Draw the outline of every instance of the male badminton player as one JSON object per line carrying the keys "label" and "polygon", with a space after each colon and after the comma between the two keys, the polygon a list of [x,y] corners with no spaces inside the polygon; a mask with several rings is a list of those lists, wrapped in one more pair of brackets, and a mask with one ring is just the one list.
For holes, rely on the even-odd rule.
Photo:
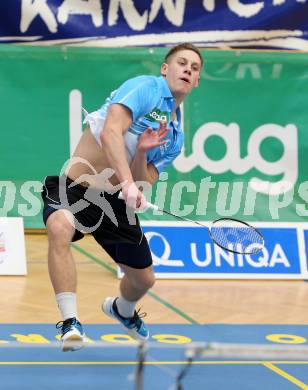
{"label": "male badminton player", "polygon": [[[146,239],[142,232],[137,216],[133,218],[128,209],[134,210],[145,207],[146,201],[141,189],[136,185],[136,181],[143,181],[152,184],[158,179],[159,173],[165,170],[180,153],[183,143],[183,133],[179,106],[190,92],[199,85],[200,76],[203,60],[199,50],[192,44],[186,43],[173,47],[167,54],[161,67],[161,76],[144,75],[127,80],[109,96],[100,109],[87,115],[86,120],[88,124],[73,155],[72,161],[79,162],[70,164],[64,177],[54,176],[46,176],[42,195],[44,202],[43,218],[47,228],[49,244],[48,257],[49,273],[62,319],[57,325],[61,333],[63,351],[74,350],[81,347],[84,339],[84,331],[77,312],[76,293],[77,282],[75,265],[70,248],[70,242],[81,239],[86,228],[95,227],[90,233],[122,269],[124,276],[120,283],[119,297],[106,298],[102,305],[102,309],[106,314],[122,323],[133,337],[145,340],[149,337],[149,332],[140,314],[136,310],[137,303],[153,285],[155,281],[152,265],[151,253]],[[103,186],[107,174],[112,189]],[[121,189],[124,200],[117,198]],[[66,201],[62,202],[64,188]],[[112,69],[104,69],[105,73],[112,72]],[[110,177],[110,170],[115,174]]]}

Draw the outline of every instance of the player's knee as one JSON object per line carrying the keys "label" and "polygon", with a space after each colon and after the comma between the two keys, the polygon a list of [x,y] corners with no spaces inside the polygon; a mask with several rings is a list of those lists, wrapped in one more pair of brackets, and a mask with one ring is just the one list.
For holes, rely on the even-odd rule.
{"label": "player's knee", "polygon": [[62,212],[55,212],[48,217],[47,224],[48,236],[55,242],[70,242],[73,235],[75,229],[69,218]]}
{"label": "player's knee", "polygon": [[136,281],[138,286],[135,286],[145,291],[146,289],[146,291],[153,287],[153,286],[155,283],[155,276],[153,272],[146,272]]}

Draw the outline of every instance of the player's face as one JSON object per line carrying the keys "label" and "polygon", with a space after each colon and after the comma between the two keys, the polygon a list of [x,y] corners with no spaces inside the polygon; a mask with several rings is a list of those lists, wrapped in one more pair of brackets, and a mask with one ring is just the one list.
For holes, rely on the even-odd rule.
{"label": "player's face", "polygon": [[198,86],[199,82],[201,67],[201,61],[197,53],[191,50],[185,50],[181,50],[175,53],[168,59],[168,63],[163,63],[161,69],[161,73],[165,76],[168,83],[170,89],[175,98],[180,97],[184,97],[191,92],[193,88]]}

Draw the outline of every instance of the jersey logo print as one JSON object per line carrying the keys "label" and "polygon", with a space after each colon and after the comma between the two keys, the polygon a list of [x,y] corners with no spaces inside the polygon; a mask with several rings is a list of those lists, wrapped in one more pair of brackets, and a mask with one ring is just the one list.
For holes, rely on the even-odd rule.
{"label": "jersey logo print", "polygon": [[169,119],[170,113],[166,111],[162,111],[158,108],[156,108],[149,113],[145,115],[145,119],[146,117],[149,121],[156,122],[161,122],[161,121],[165,122],[169,122]]}

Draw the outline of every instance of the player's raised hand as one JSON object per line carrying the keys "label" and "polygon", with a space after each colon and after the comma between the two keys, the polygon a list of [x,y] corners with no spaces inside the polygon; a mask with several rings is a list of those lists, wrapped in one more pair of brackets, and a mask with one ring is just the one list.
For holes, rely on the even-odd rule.
{"label": "player's raised hand", "polygon": [[151,128],[146,129],[142,135],[140,136],[138,146],[138,150],[141,151],[146,152],[146,151],[156,147],[164,144],[167,142],[165,139],[169,131],[166,127],[166,122],[160,122],[160,126],[156,131]]}

